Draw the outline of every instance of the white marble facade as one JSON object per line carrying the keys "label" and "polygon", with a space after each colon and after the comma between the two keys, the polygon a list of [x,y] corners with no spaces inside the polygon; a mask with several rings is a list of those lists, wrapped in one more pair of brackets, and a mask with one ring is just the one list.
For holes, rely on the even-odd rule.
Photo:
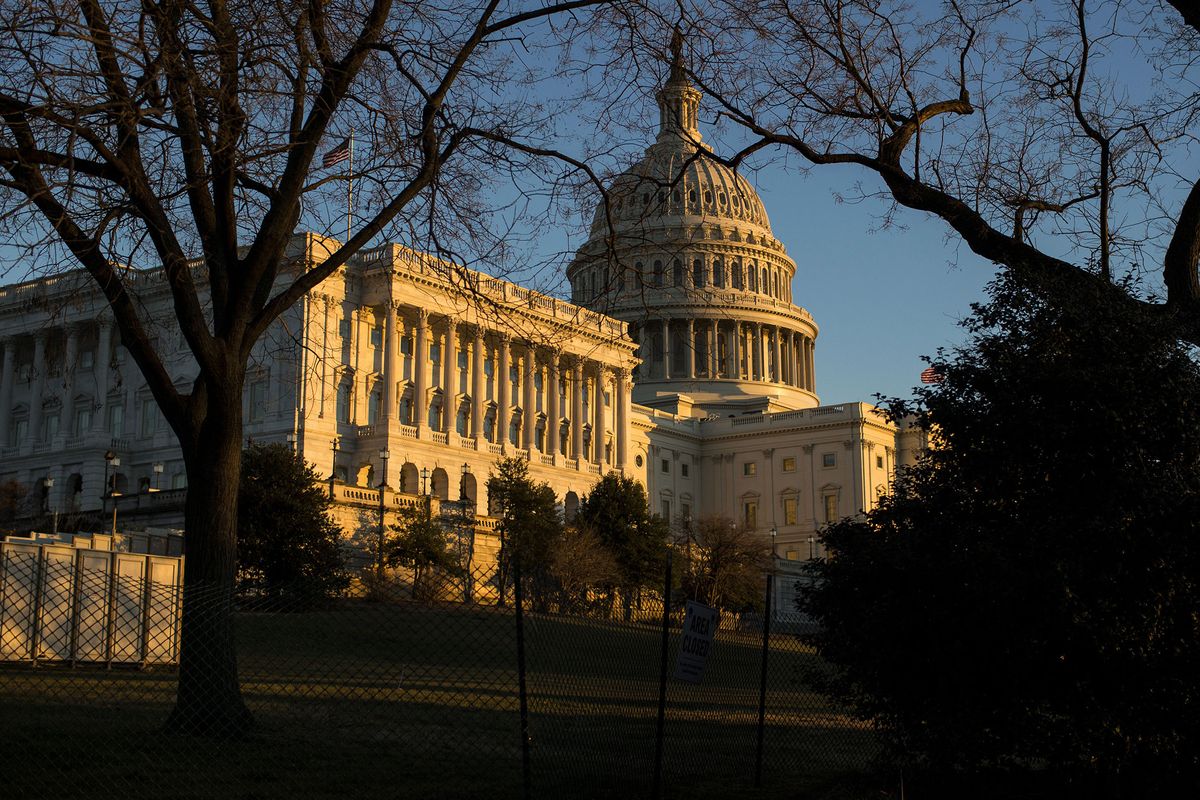
{"label": "white marble facade", "polygon": [[[487,513],[486,477],[499,456],[527,456],[534,476],[552,484],[568,515],[604,471],[634,475],[646,485],[652,510],[674,520],[721,514],[775,535],[780,557],[805,558],[816,553],[814,535],[826,521],[869,509],[923,442],[918,431],[898,429],[867,404],[819,405],[813,359],[818,330],[811,313],[793,303],[796,265],[772,234],[764,206],[748,182],[713,158],[695,123],[700,94],[675,69],[659,95],[661,130],[644,159],[614,181],[608,204],[597,210],[591,236],[568,270],[574,304],[391,244],[361,252],[279,320],[255,350],[246,386],[244,416],[248,438],[292,442],[322,475],[334,475],[339,503],[366,508],[386,482],[388,508],[422,492],[447,500],[470,499],[480,516]],[[59,511],[99,509],[109,466],[124,509],[153,524],[179,523],[186,480],[178,448],[132,360],[125,354],[102,299],[82,273],[76,271],[0,289],[0,481],[16,480],[31,488],[36,504]],[[158,324],[157,338],[171,374],[182,387],[192,380],[195,366],[170,315],[171,302],[154,269],[131,276],[131,290]],[[298,234],[289,252],[296,265],[320,260],[337,243],[313,234]],[[115,453],[121,465],[106,464],[105,452]]]}

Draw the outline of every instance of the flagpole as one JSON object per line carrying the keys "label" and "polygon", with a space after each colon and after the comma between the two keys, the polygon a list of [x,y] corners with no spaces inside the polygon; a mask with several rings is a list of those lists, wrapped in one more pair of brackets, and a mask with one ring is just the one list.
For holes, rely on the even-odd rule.
{"label": "flagpole", "polygon": [[351,237],[353,205],[353,159],[354,129],[351,128],[349,139],[349,174],[348,185],[347,208],[347,235],[346,242],[348,243]]}

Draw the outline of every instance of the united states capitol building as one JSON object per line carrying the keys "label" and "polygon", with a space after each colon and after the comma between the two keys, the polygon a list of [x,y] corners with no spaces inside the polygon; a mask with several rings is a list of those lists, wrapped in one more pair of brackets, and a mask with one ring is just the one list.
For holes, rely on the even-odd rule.
{"label": "united states capitol building", "polygon": [[[395,245],[364,250],[283,316],[255,350],[244,396],[245,432],[256,441],[289,442],[331,482],[343,525],[371,527],[382,483],[384,507],[393,510],[421,495],[474,505],[481,531],[489,528],[486,480],[498,457],[528,457],[531,475],[552,485],[568,518],[602,473],[614,470],[643,482],[653,511],[675,521],[722,514],[773,537],[780,558],[804,559],[816,554],[815,532],[827,521],[870,509],[921,444],[919,431],[898,429],[867,403],[820,404],[813,361],[819,326],[792,296],[796,265],[773,235],[765,208],[750,183],[714,159],[696,124],[701,95],[675,67],[659,93],[660,131],[640,162],[616,178],[568,272],[571,303]],[[180,451],[117,332],[102,298],[81,271],[0,288],[0,480],[22,483],[44,513],[112,512],[105,485],[116,490],[122,527],[180,525],[186,480]],[[189,387],[196,368],[171,316],[171,300],[155,269],[128,277],[157,333],[158,347],[179,387]],[[319,261],[338,244],[314,234],[299,234],[289,252],[299,270]]]}

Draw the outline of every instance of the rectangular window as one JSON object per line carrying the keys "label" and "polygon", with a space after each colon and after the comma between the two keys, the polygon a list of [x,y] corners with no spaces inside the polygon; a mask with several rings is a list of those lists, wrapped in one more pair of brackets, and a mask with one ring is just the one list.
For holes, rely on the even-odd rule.
{"label": "rectangular window", "polygon": [[837,495],[831,494],[824,497],[824,522],[829,523],[835,521],[838,517],[838,499]]}
{"label": "rectangular window", "polygon": [[790,472],[794,472],[796,468],[796,459],[793,457],[787,457],[782,460],[782,468],[785,473]]}
{"label": "rectangular window", "polygon": [[74,436],[82,436],[90,430],[92,419],[92,408],[90,407],[80,407],[75,410],[74,431]]}
{"label": "rectangular window", "polygon": [[429,346],[429,360],[434,364],[440,364],[442,349],[440,343],[431,343]]}
{"label": "rectangular window", "polygon": [[689,477],[689,465],[685,462],[681,464],[681,476],[685,478]]}
{"label": "rectangular window", "polygon": [[686,520],[690,519],[691,514],[690,509],[690,504],[685,503],[681,503],[680,510],[681,517]]}
{"label": "rectangular window", "polygon": [[14,420],[12,424],[9,445],[14,447],[22,445],[28,434],[29,420],[23,418]]}
{"label": "rectangular window", "polygon": [[511,387],[510,400],[510,404],[515,405],[520,405],[519,393],[520,391],[520,376],[518,367],[510,367],[509,382]]}
{"label": "rectangular window", "polygon": [[670,473],[670,461],[667,459],[661,459],[661,471],[664,473]]}
{"label": "rectangular window", "polygon": [[663,519],[669,521],[671,518],[671,505],[669,500],[661,500],[661,514]]}
{"label": "rectangular window", "polygon": [[85,350],[80,353],[80,368],[89,369],[94,366],[94,361],[95,355],[93,350]]}
{"label": "rectangular window", "polygon": [[757,466],[756,462],[747,462],[743,464],[743,475],[748,477],[757,476]]}
{"label": "rectangular window", "polygon": [[883,456],[876,456],[876,467],[880,469],[884,468],[884,461]]}
{"label": "rectangular window", "polygon": [[409,356],[412,354],[413,346],[413,342],[412,338],[408,336],[405,336],[400,339],[400,351],[402,355]]}
{"label": "rectangular window", "polygon": [[152,397],[142,400],[140,418],[140,435],[144,438],[153,436],[157,428],[157,407]]}
{"label": "rectangular window", "polygon": [[484,373],[489,379],[494,375],[494,360],[489,357],[484,359]]}
{"label": "rectangular window", "polygon": [[383,339],[383,331],[382,327],[376,326],[371,329],[370,334],[370,344],[375,347],[382,347]]}
{"label": "rectangular window", "polygon": [[784,516],[784,525],[792,525],[796,524],[797,510],[797,500],[793,497],[784,498],[783,506]]}
{"label": "rectangular window", "polygon": [[252,423],[261,422],[265,416],[266,404],[266,382],[263,380],[255,380],[249,385],[248,400],[248,421]]}
{"label": "rectangular window", "polygon": [[110,404],[108,408],[108,427],[110,434],[114,437],[121,437],[124,433],[124,406],[118,403],[119,401],[110,400]]}
{"label": "rectangular window", "polygon": [[751,530],[757,529],[758,525],[757,520],[757,501],[744,502],[743,517],[745,527]]}
{"label": "rectangular window", "polygon": [[466,370],[468,365],[468,352],[465,350],[459,350],[457,353],[457,368],[460,370]]}
{"label": "rectangular window", "polygon": [[824,453],[822,456],[823,467],[827,468],[836,467],[836,453]]}
{"label": "rectangular window", "polygon": [[343,339],[349,339],[351,335],[351,320],[347,318],[339,321],[338,332],[339,330],[339,336]]}
{"label": "rectangular window", "polygon": [[336,405],[336,417],[338,422],[349,423],[350,404],[352,388],[348,383],[339,387],[337,394]]}
{"label": "rectangular window", "polygon": [[54,438],[57,434],[60,426],[60,416],[58,412],[47,414],[43,421],[42,437],[42,441],[46,443],[52,442]]}

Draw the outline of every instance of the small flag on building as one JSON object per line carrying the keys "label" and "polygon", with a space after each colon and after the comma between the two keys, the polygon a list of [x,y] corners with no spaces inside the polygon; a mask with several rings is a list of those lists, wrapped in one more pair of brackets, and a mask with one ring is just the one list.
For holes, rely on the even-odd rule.
{"label": "small flag on building", "polygon": [[351,155],[351,140],[348,136],[341,144],[326,153],[323,158],[323,167],[327,168],[349,159]]}
{"label": "small flag on building", "polygon": [[920,381],[925,384],[936,384],[944,382],[944,377],[940,371],[934,366],[930,366],[920,373]]}

